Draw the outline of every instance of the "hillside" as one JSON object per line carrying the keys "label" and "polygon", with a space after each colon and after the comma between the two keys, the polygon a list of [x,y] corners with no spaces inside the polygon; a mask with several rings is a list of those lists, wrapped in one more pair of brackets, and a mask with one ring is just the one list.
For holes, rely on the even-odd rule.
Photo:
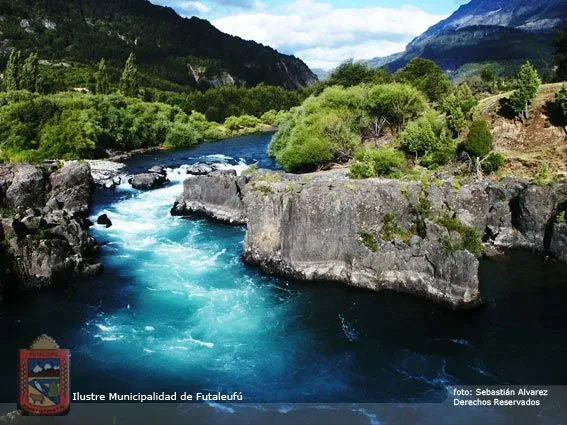
{"label": "hillside", "polygon": [[557,175],[560,180],[567,181],[567,133],[560,123],[554,122],[552,110],[552,104],[555,94],[561,87],[562,83],[543,85],[531,107],[531,117],[525,126],[517,120],[513,120],[502,116],[498,113],[500,109],[500,100],[506,97],[511,93],[505,93],[483,99],[478,105],[475,113],[476,117],[485,119],[489,122],[494,138],[494,144],[495,150],[503,154],[507,159],[505,166],[499,171],[499,175],[507,175],[532,178],[542,163],[548,164],[551,172]]}
{"label": "hillside", "polygon": [[431,27],[424,33],[410,42],[404,52],[387,60],[373,59],[368,63],[386,65],[391,71],[403,67],[411,58],[418,57],[435,60],[445,71],[452,73],[465,65],[491,61],[513,66],[528,59],[541,70],[551,68],[553,64],[553,39],[555,31],[562,26],[567,16],[567,0],[545,0],[537,2],[522,0],[473,0],[461,7],[448,18]]}
{"label": "hillside", "polygon": [[16,48],[26,52],[37,51],[44,64],[61,63],[68,68],[68,61],[91,67],[104,57],[110,61],[110,66],[120,69],[131,51],[135,53],[142,72],[175,85],[199,87],[204,88],[223,85],[253,86],[262,83],[293,89],[313,83],[317,78],[302,61],[292,56],[284,55],[266,46],[222,33],[207,21],[194,17],[190,19],[182,18],[170,8],[155,5],[146,0],[0,0],[0,66],[4,65],[10,50]]}

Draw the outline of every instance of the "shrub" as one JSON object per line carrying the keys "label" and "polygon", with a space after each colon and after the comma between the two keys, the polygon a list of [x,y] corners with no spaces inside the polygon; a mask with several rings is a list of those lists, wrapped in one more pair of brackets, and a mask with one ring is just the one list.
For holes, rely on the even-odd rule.
{"label": "shrub", "polygon": [[394,177],[398,176],[405,162],[404,154],[398,150],[391,148],[383,148],[379,149],[365,148],[356,153],[356,161],[351,164],[349,177],[359,179],[381,176],[388,177]]}
{"label": "shrub", "polygon": [[454,231],[460,234],[462,239],[462,244],[454,244],[449,241],[445,244],[451,247],[451,251],[456,250],[465,249],[477,257],[479,257],[483,254],[484,250],[480,233],[475,228],[464,225],[456,218],[445,216],[436,220],[436,223],[444,227],[449,231]]}
{"label": "shrub", "polygon": [[484,157],[489,154],[492,149],[493,137],[485,120],[474,120],[471,126],[469,134],[463,146],[465,151],[470,155],[474,157]]}
{"label": "shrub", "polygon": [[365,229],[361,229],[359,232],[359,236],[363,245],[371,251],[373,252],[377,252],[379,246],[373,233]]}
{"label": "shrub", "polygon": [[497,171],[504,165],[505,161],[504,156],[499,153],[495,152],[491,152],[487,157],[485,157],[481,163],[482,169],[484,173],[489,174]]}
{"label": "shrub", "polygon": [[445,164],[454,154],[456,150],[455,144],[448,134],[444,117],[436,111],[430,111],[422,117],[410,123],[404,131],[399,135],[398,140],[405,151],[414,155],[419,162],[421,156],[421,165],[428,167]]}
{"label": "shrub", "polygon": [[380,85],[371,87],[368,92],[368,104],[367,108],[374,127],[374,133],[378,133],[376,126],[383,120],[384,124],[396,133],[402,130],[408,122],[424,113],[427,107],[427,100],[421,92],[412,86],[405,84],[396,83],[392,84]]}
{"label": "shrub", "polygon": [[171,127],[167,134],[164,144],[165,147],[170,148],[185,148],[195,144],[198,142],[200,136],[196,129],[190,123],[174,122]]}

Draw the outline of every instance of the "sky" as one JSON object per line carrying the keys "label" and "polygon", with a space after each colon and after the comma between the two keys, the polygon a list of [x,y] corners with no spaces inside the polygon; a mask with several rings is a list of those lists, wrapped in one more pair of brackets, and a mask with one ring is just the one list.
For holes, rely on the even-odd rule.
{"label": "sky", "polygon": [[208,20],[221,31],[270,46],[283,53],[292,54],[302,59],[312,68],[331,69],[347,59],[361,60],[384,56],[403,51],[408,42],[434,24],[448,16],[466,0],[282,0],[149,0],[153,3],[172,7],[183,17],[197,16]]}

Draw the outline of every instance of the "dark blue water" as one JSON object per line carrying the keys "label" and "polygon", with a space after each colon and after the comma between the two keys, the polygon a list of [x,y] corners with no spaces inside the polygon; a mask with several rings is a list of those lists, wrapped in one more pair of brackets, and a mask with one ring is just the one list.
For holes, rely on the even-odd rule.
{"label": "dark blue water", "polygon": [[183,171],[181,166],[203,160],[240,170],[257,161],[262,168],[275,166],[264,154],[271,135],[259,135],[201,145],[186,151],[156,153],[136,158],[129,165],[135,172],[156,164],[167,165],[172,183],[166,188],[142,193],[123,185],[114,193],[99,191],[93,217],[106,212],[114,223],[110,229],[95,227],[92,232],[102,246],[100,259],[107,268],[103,277],[7,301],[0,307],[1,367],[0,401],[14,402],[16,385],[16,349],[28,346],[39,334],[47,333],[72,352],[72,391],[91,392],[202,391],[243,392],[245,400],[318,402],[443,401],[448,386],[459,384],[564,384],[567,380],[567,317],[563,303],[567,296],[567,268],[528,253],[519,253],[494,261],[481,262],[481,291],[487,302],[486,308],[467,312],[451,312],[425,301],[403,294],[358,291],[334,284],[305,284],[265,277],[241,262],[244,229],[214,224],[203,220],[170,217],[169,210],[182,189]]}

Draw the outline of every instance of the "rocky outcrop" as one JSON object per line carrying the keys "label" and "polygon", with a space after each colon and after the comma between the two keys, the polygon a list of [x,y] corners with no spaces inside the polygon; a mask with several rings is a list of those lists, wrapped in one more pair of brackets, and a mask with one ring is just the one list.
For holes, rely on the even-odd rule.
{"label": "rocky outcrop", "polygon": [[191,177],[184,182],[184,190],[183,194],[174,205],[170,213],[175,216],[192,215],[201,215],[208,216],[221,221],[233,224],[244,224],[246,221],[246,209],[243,201],[246,182],[246,177],[238,177],[234,170],[223,170],[204,175]]}
{"label": "rocky outcrop", "polygon": [[92,193],[95,188],[88,163],[73,162],[56,171],[51,167],[36,167],[28,164],[0,165],[0,200],[2,212],[0,232],[0,281],[4,283],[0,290],[23,290],[40,288],[68,280],[75,276],[91,275],[101,271],[101,265],[92,260],[97,251],[96,241],[88,235],[88,227],[92,224],[87,218],[92,202]]}
{"label": "rocky outcrop", "polygon": [[234,173],[217,173],[192,177],[184,182],[184,194],[176,203],[172,213],[179,215],[199,213],[227,222],[247,224],[243,258],[247,262],[258,266],[265,272],[302,280],[343,282],[348,285],[375,290],[390,289],[419,295],[456,308],[475,306],[480,300],[478,281],[478,257],[482,251],[481,237],[485,245],[496,248],[526,247],[542,251],[549,251],[551,246],[564,246],[564,242],[550,226],[556,214],[562,188],[533,186],[521,181],[507,180],[497,183],[488,180],[459,186],[455,181],[419,182],[405,182],[397,180],[342,180],[261,172],[251,176],[238,176]]}
{"label": "rocky outcrop", "polygon": [[567,263],[567,223],[558,223],[554,225],[550,242],[549,250],[551,254],[560,260]]}
{"label": "rocky outcrop", "polygon": [[135,175],[130,178],[129,181],[133,188],[141,190],[150,190],[158,188],[164,185],[167,181],[167,171],[163,168],[158,166],[154,166],[148,170],[148,172]]}

